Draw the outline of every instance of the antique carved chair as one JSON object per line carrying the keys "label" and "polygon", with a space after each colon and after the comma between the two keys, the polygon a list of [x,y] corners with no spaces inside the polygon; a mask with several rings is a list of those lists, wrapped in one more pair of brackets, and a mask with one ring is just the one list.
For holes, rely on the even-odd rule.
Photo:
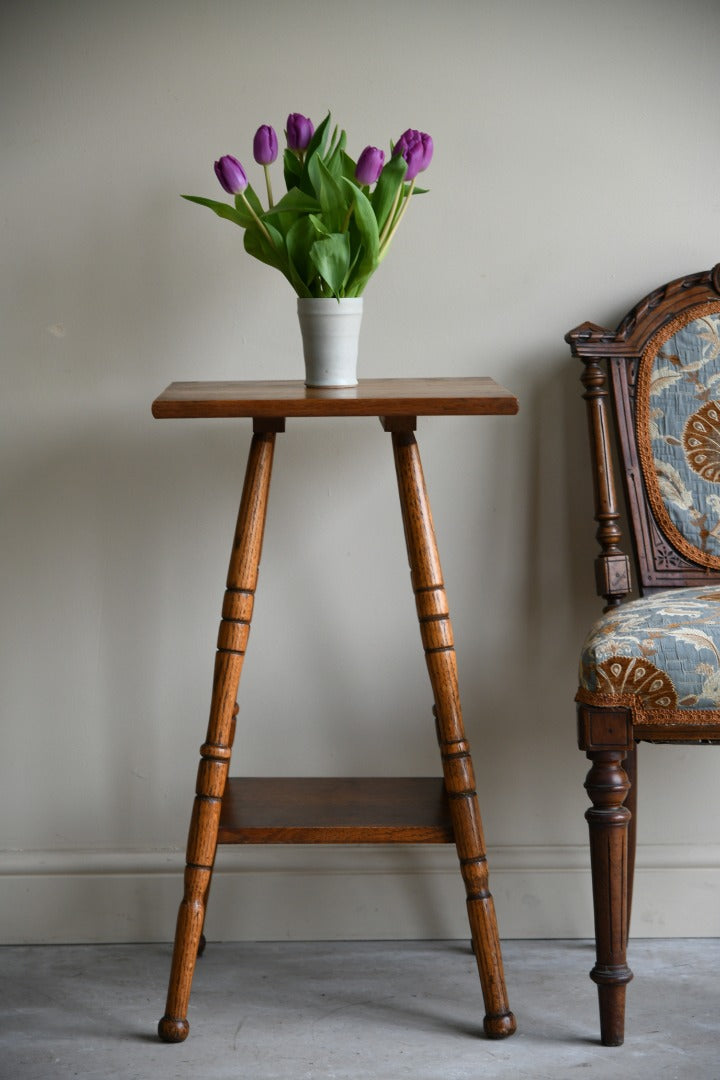
{"label": "antique carved chair", "polygon": [[[574,355],[582,361],[593,471],[597,538],[602,550],[596,561],[597,588],[607,605],[582,646],[578,700],[578,743],[592,763],[585,785],[592,804],[586,815],[589,824],[597,957],[591,976],[598,986],[602,1043],[620,1046],[624,1037],[625,988],[633,976],[625,960],[634,866],[636,789],[636,745],[641,741],[692,744],[720,742],[720,263],[712,270],[677,279],[648,295],[630,311],[614,332],[586,322],[565,335]],[[614,431],[630,529],[639,598],[627,600],[631,590],[630,561],[621,548],[608,403],[612,404]]]}

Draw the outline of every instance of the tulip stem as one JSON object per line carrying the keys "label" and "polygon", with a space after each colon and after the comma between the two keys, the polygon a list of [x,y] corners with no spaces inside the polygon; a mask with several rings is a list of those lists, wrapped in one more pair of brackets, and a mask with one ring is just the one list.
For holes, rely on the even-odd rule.
{"label": "tulip stem", "polygon": [[415,186],[416,180],[413,178],[404,200],[399,210],[395,215],[395,218],[390,229],[381,241],[379,254],[379,258],[382,259],[387,250],[392,239],[400,224],[409,204]]}
{"label": "tulip stem", "polygon": [[397,189],[391,209],[383,226],[379,239],[380,245],[382,246],[391,228],[404,187],[404,184],[401,182]]}
{"label": "tulip stem", "polygon": [[271,236],[263,222],[260,219],[248,200],[244,192],[241,192],[240,195],[247,208],[267,240],[273,248],[275,246]]}
{"label": "tulip stem", "polygon": [[269,166],[266,164],[263,165],[264,170],[268,197],[269,208],[272,208],[274,205]]}

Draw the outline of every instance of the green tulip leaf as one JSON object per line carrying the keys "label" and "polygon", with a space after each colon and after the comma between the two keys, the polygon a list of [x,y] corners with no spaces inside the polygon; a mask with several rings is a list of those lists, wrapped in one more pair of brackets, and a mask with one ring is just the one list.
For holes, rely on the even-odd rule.
{"label": "green tulip leaf", "polygon": [[315,155],[308,163],[308,173],[319,202],[321,210],[330,232],[340,232],[352,202],[345,195],[339,181],[334,178],[319,155]]}
{"label": "green tulip leaf", "polygon": [[312,136],[305,153],[306,153],[306,162],[323,146],[328,128],[331,119],[331,115],[328,111],[328,114],[317,128]]}
{"label": "green tulip leaf", "polygon": [[249,203],[255,213],[260,216],[264,213],[264,209],[258,196],[251,185],[248,184],[244,192],[235,196],[235,201],[236,209],[240,209],[247,210],[247,204]]}
{"label": "green tulip leaf", "polygon": [[273,224],[283,236],[287,237],[289,231],[298,219],[314,212],[320,212],[320,206],[316,199],[308,195],[299,188],[293,188],[274,206],[263,214],[262,220]]}
{"label": "green tulip leaf", "polygon": [[372,205],[380,232],[382,230],[392,209],[399,191],[402,187],[407,168],[407,164],[401,155],[394,156],[385,165],[381,173],[372,196]]}
{"label": "green tulip leaf", "polygon": [[360,188],[345,178],[343,182],[353,201],[352,227],[357,231],[360,243],[347,281],[346,296],[359,296],[370,277],[379,264],[379,232],[377,219],[370,201]]}
{"label": "green tulip leaf", "polygon": [[338,133],[337,127],[333,134],[330,146],[323,159],[330,173],[338,180],[343,174],[343,158],[348,156],[345,154],[346,134],[343,130]]}
{"label": "green tulip leaf", "polygon": [[348,154],[343,151],[340,158],[341,166],[341,175],[354,183],[358,183],[355,179],[355,172],[357,164]]}
{"label": "green tulip leaf", "polygon": [[310,257],[318,272],[329,287],[333,295],[337,298],[341,296],[350,265],[351,254],[349,237],[347,233],[336,233],[315,242],[310,250]]}
{"label": "green tulip leaf", "polygon": [[298,219],[287,232],[286,239],[286,247],[289,263],[289,267],[296,290],[300,296],[312,297],[311,286],[312,282],[317,276],[317,269],[311,260],[310,253],[311,247],[318,238],[318,233],[310,217],[306,216]]}
{"label": "green tulip leaf", "polygon": [[264,212],[264,218],[285,213],[304,214],[317,212],[321,209],[319,202],[298,188],[294,188],[289,191],[271,208]]}
{"label": "green tulip leaf", "polygon": [[316,238],[326,238],[332,235],[332,233],[323,220],[315,214],[309,215],[309,219],[313,226],[316,234]]}
{"label": "green tulip leaf", "polygon": [[310,194],[308,190],[309,183],[305,177],[305,186],[303,186],[303,181],[304,173],[303,166],[296,154],[288,149],[285,149],[283,157],[283,165],[285,182],[288,193],[292,190],[299,188]]}
{"label": "green tulip leaf", "polygon": [[207,207],[214,211],[219,217],[229,220],[242,227],[246,227],[252,219],[250,214],[245,209],[245,215],[229,204],[201,197],[188,195],[182,195],[181,197],[187,200]]}
{"label": "green tulip leaf", "polygon": [[287,254],[283,237],[270,223],[264,223],[268,236],[255,224],[245,230],[244,245],[247,252],[261,261],[281,271],[291,281]]}

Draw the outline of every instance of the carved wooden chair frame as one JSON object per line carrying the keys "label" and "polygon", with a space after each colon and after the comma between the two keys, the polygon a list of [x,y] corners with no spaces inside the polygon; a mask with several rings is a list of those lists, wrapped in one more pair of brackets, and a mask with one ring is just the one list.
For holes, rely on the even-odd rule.
{"label": "carved wooden chair frame", "polygon": [[[621,546],[620,514],[611,437],[614,424],[639,593],[643,596],[671,588],[720,583],[720,571],[697,562],[669,539],[650,500],[638,451],[636,418],[638,369],[650,342],[706,313],[720,313],[720,263],[711,270],[679,278],[649,294],[629,312],[614,332],[586,321],[565,335],[573,354],[582,361],[593,476],[596,534],[601,550],[596,560],[596,584],[608,611],[628,598],[632,588],[630,560]],[[601,708],[583,701],[578,699],[578,742],[592,764],[585,786],[593,806],[585,814],[589,824],[597,957],[591,976],[598,986],[602,1043],[617,1046],[624,1041],[625,987],[633,976],[625,960],[631,906],[635,851],[637,790],[637,742],[720,743],[720,710],[710,715],[687,710],[687,724],[676,713],[672,725],[646,711],[640,724],[631,702]]]}

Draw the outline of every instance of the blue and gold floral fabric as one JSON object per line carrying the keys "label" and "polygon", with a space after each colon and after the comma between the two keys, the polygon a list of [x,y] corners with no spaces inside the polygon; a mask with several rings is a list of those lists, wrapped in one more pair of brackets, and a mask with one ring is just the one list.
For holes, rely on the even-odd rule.
{"label": "blue and gold floral fabric", "polygon": [[599,704],[606,702],[625,705],[645,711],[659,710],[664,711],[714,709],[720,706],[720,585],[673,590],[627,603],[611,610],[595,623],[584,644],[580,664],[580,699]]}
{"label": "blue and gold floral fabric", "polygon": [[638,449],[649,498],[658,523],[668,539],[683,555],[705,567],[720,568],[720,314],[706,307],[684,326],[668,327],[649,347],[640,364],[636,399]]}

